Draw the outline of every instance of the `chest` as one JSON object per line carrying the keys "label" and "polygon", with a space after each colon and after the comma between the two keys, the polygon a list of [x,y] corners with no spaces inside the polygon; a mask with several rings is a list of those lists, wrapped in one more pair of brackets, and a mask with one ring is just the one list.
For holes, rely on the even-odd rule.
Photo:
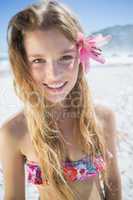
{"label": "chest", "polygon": [[[80,160],[85,154],[81,147],[81,145],[79,145],[78,141],[71,136],[70,134],[70,130],[69,129],[68,133],[64,134],[64,139],[66,143],[65,142],[66,150],[66,158],[68,158],[68,159],[73,161],[78,160]],[[26,160],[29,160],[37,162],[38,160],[35,149],[32,142],[29,134],[27,133],[24,138],[21,146],[21,151],[23,155],[28,159]]]}
{"label": "chest", "polygon": [[[103,199],[101,197],[102,194],[100,185],[99,178],[98,176],[94,177],[90,177],[89,180],[73,182],[72,183],[70,182],[69,184],[72,190],[78,193],[76,200],[80,200],[78,196],[80,196],[80,199],[89,200],[99,200]],[[76,141],[76,139],[74,142],[72,138],[67,136],[69,138],[66,138],[68,142],[67,147],[67,156],[70,160],[74,161],[79,160],[83,157],[84,157],[84,153],[81,148]],[[38,158],[37,158],[35,150],[30,138],[30,135],[27,134],[23,142],[22,148],[21,150],[22,152],[29,161],[33,161],[38,162]],[[41,185],[39,185],[37,186],[41,197],[44,197],[40,199],[44,199],[45,196],[46,198],[46,191],[43,190],[45,189],[42,189]],[[47,196],[51,197],[49,195]],[[48,191],[48,186],[47,189]],[[51,193],[47,193],[49,194]]]}

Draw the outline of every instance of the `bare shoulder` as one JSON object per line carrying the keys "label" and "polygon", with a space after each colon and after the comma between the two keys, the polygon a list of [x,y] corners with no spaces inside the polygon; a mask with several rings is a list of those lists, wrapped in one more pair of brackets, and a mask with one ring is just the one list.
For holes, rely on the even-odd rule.
{"label": "bare shoulder", "polygon": [[2,125],[0,129],[0,161],[2,165],[3,173],[5,188],[5,198],[3,199],[25,199],[25,179],[24,170],[25,158],[22,154],[20,149],[21,145],[20,144],[23,139],[26,132],[26,127],[24,113],[20,112]]}
{"label": "bare shoulder", "polygon": [[[105,137],[106,146],[107,150],[106,159],[106,169],[107,173],[108,183],[110,185],[111,189],[114,192],[110,192],[110,191],[106,185],[105,183],[105,192],[107,196],[107,200],[108,199],[110,195],[111,199],[122,199],[122,190],[121,177],[120,172],[118,159],[117,152],[118,152],[117,147],[118,132],[116,122],[116,116],[114,111],[110,108],[106,106],[100,105],[95,105],[95,111],[96,115],[102,124],[103,126],[103,133]],[[113,173],[113,177],[112,175]]]}
{"label": "bare shoulder", "polygon": [[[115,159],[117,156],[117,146],[118,132],[116,122],[116,116],[114,111],[109,107],[102,105],[95,105],[95,110],[96,116],[102,125],[103,131],[104,136],[107,149],[107,151],[111,153]],[[107,157],[108,159],[108,154]]]}
{"label": "bare shoulder", "polygon": [[101,104],[97,104],[93,107],[95,107],[95,111],[98,116],[99,117],[106,121],[107,119],[111,119],[115,117],[115,114],[111,108],[107,106]]}
{"label": "bare shoulder", "polygon": [[101,122],[106,133],[106,137],[109,132],[110,134],[114,132],[115,130],[116,132],[116,117],[115,113],[111,108],[104,105],[99,104],[95,105],[95,112],[97,117],[100,121]]}
{"label": "bare shoulder", "polygon": [[25,118],[23,111],[22,111],[18,113],[10,119],[3,124],[2,125],[0,128],[0,144],[4,143],[8,144],[8,142],[14,144],[14,145],[16,144],[19,149],[19,146],[25,135],[27,131],[26,119]]}
{"label": "bare shoulder", "polygon": [[26,120],[24,114],[23,110],[22,112],[21,110],[20,112],[14,115],[11,119],[7,121],[1,126],[0,130],[3,130],[7,132],[10,132],[12,135],[13,136],[17,138],[18,137],[22,137],[25,133],[27,130]]}

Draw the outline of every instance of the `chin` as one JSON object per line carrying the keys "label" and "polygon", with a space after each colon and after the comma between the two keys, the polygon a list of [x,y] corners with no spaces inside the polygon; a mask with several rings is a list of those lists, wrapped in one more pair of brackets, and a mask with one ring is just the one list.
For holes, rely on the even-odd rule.
{"label": "chin", "polygon": [[48,98],[47,96],[47,101],[51,102],[50,103],[59,105],[63,103],[65,99],[65,98],[58,97],[54,97]]}
{"label": "chin", "polygon": [[61,104],[65,99],[67,95],[62,93],[63,94],[56,94],[52,95],[54,94],[49,94],[44,91],[43,90],[43,95],[46,100],[47,101],[51,104]]}

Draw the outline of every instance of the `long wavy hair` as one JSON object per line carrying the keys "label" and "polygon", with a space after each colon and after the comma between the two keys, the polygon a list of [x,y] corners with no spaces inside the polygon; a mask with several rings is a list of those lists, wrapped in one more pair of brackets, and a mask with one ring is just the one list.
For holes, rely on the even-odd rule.
{"label": "long wavy hair", "polygon": [[[17,13],[10,21],[8,27],[8,46],[9,58],[13,74],[14,87],[17,95],[24,103],[24,112],[26,119],[28,130],[37,155],[42,172],[43,184],[42,186],[45,188],[45,183],[49,184],[51,189],[59,200],[72,200],[75,198],[76,192],[72,191],[64,174],[61,162],[65,160],[66,152],[66,144],[61,132],[61,130],[57,123],[53,120],[51,113],[52,104],[48,102],[33,80],[30,73],[24,45],[24,37],[26,32],[37,30],[49,30],[55,28],[62,32],[66,38],[73,42],[76,42],[76,37],[78,32],[84,32],[75,14],[73,14],[69,7],[58,2],[49,0],[50,1],[44,1],[40,3],[34,4]],[[90,155],[92,160],[99,152],[105,160],[106,148],[103,135],[103,129],[101,124],[96,115],[89,87],[83,71],[82,65],[80,62],[77,81],[74,87],[65,99],[65,112],[67,117],[74,117],[80,131],[76,134],[76,139],[85,153]],[[105,170],[102,174],[103,181],[107,182],[106,178],[106,174]]]}

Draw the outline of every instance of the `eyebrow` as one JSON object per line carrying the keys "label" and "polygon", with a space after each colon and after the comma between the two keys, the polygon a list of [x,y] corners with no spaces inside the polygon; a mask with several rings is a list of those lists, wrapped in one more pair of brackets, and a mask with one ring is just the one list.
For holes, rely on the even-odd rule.
{"label": "eyebrow", "polygon": [[[66,49],[60,52],[60,54],[69,53],[75,52],[75,49],[73,48],[69,49]],[[40,54],[31,54],[27,57],[42,57],[46,55]]]}
{"label": "eyebrow", "polygon": [[59,53],[64,53],[75,52],[75,49],[73,48],[64,50],[61,52]]}

